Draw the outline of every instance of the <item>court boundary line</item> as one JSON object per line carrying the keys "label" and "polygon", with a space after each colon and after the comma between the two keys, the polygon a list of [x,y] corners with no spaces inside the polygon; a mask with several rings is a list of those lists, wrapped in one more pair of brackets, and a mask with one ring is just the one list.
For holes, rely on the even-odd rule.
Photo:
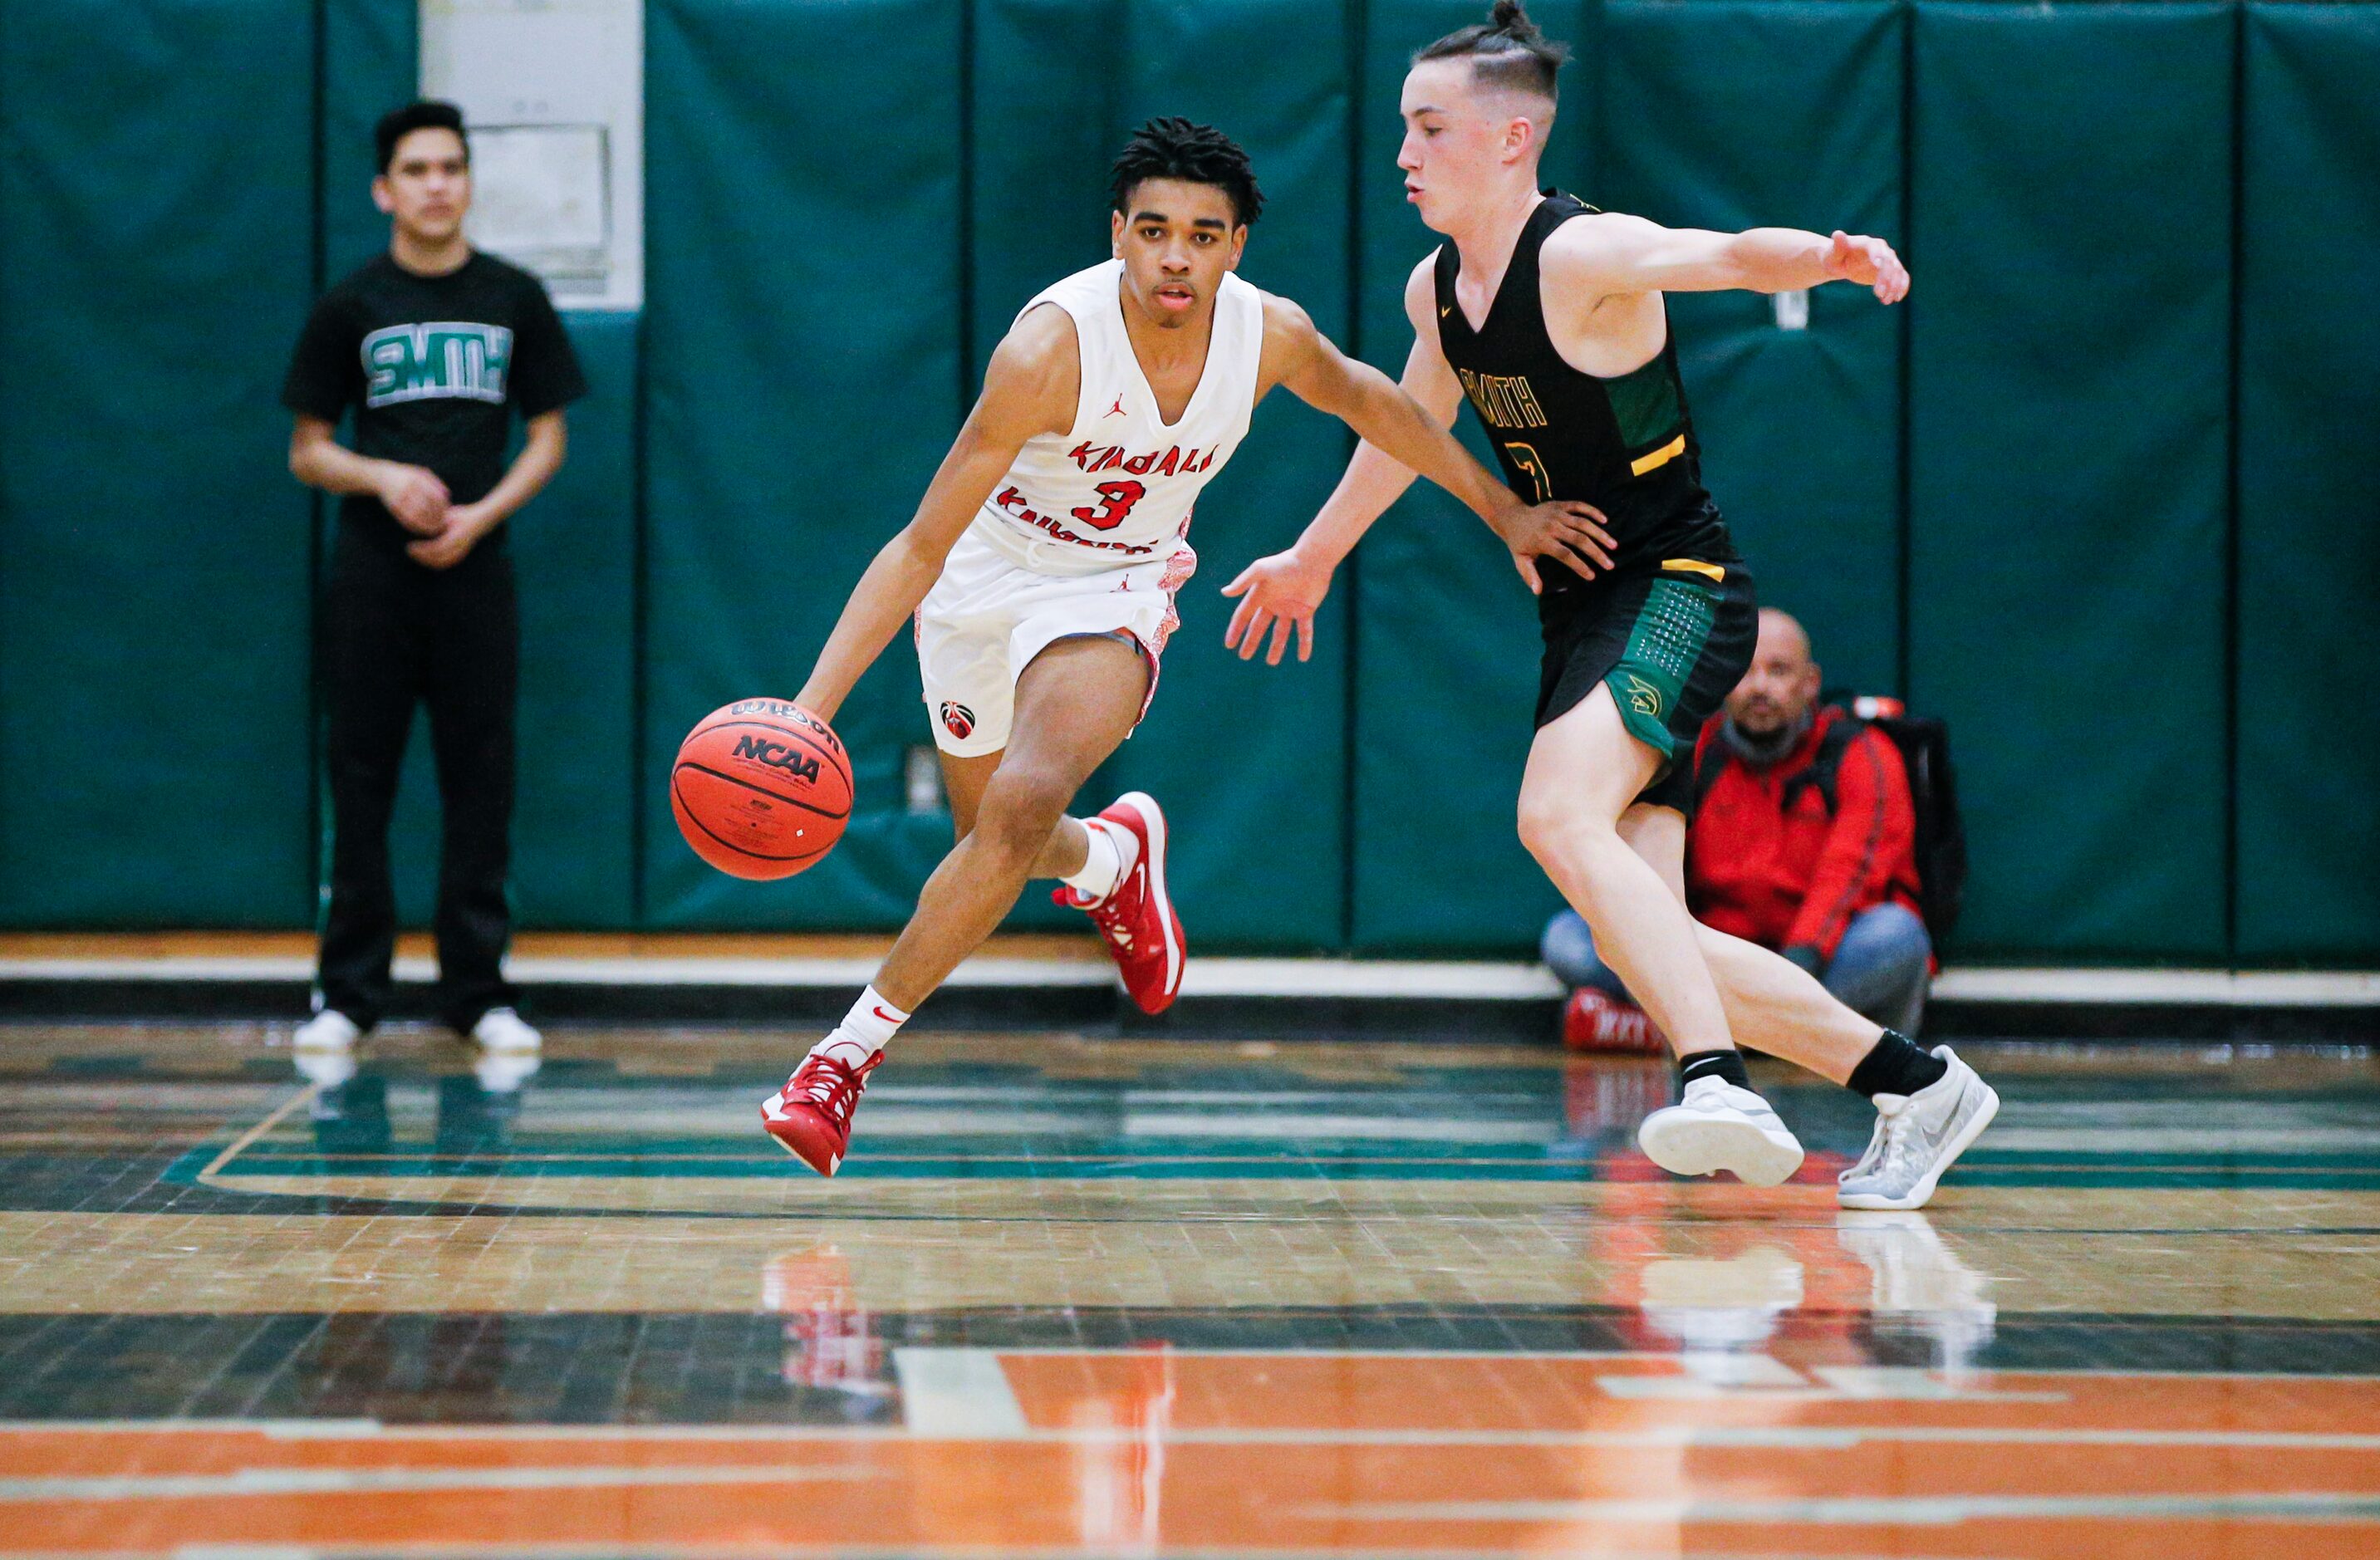
{"label": "court boundary line", "polygon": [[236,1189],[218,1185],[213,1178],[229,1163],[279,1123],[299,1106],[309,1104],[322,1092],[322,1084],[311,1082],[233,1141],[193,1178],[195,1182],[213,1190],[230,1191]]}

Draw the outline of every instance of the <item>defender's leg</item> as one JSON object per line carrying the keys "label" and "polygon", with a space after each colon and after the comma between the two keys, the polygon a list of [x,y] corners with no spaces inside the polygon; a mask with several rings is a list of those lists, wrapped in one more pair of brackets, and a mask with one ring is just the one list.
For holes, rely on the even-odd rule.
{"label": "defender's leg", "polygon": [[1682,817],[1679,817],[1676,857],[1658,867],[1621,835],[1620,823],[1664,762],[1661,756],[1626,730],[1608,685],[1598,683],[1580,704],[1539,730],[1524,780],[1521,801],[1522,840],[1592,930],[1597,949],[1678,1047],[1686,1090],[1681,1104],[1652,1114],[1639,1131],[1639,1143],[1649,1158],[1673,1174],[1698,1175],[1727,1169],[1752,1185],[1778,1185],[1800,1167],[1803,1149],[1765,1101],[1750,1089],[1728,1028],[1726,1015],[1682,895]]}

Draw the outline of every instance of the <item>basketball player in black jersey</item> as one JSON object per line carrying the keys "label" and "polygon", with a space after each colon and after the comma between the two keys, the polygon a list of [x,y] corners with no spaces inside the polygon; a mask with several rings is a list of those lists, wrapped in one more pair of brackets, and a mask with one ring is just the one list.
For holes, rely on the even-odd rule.
{"label": "basketball player in black jersey", "polygon": [[[1749,1084],[1735,1038],[1869,1094],[1880,1113],[1868,1153],[1841,1178],[1839,1197],[1847,1207],[1915,1209],[1998,1109],[1997,1094],[1945,1046],[1932,1052],[1852,1012],[1781,956],[1694,923],[1685,908],[1682,868],[1696,736],[1747,667],[1757,633],[1753,582],[1699,477],[1699,453],[1662,304],[1665,291],[1802,289],[1839,280],[1867,287],[1888,306],[1907,296],[1908,272],[1882,239],[1770,228],[1734,234],[1668,229],[1536,186],[1565,48],[1544,38],[1512,0],[1502,0],[1489,20],[1419,50],[1402,90],[1401,169],[1424,222],[1447,240],[1410,274],[1404,300],[1416,334],[1402,384],[1417,402],[1450,423],[1467,399],[1516,491],[1538,501],[1578,500],[1600,511],[1616,545],[1611,568],[1587,578],[1548,559],[1514,558],[1537,599],[1545,647],[1531,753],[1521,788],[1522,840],[1592,929],[1597,947],[1680,1051],[1682,1101],[1646,1119],[1638,1139],[1648,1158],[1676,1174],[1730,1172],[1755,1185],[1786,1180],[1803,1158],[1795,1138]],[[1251,657],[1270,629],[1275,663],[1294,630],[1304,657],[1331,572],[1414,475],[1366,445],[1294,548],[1252,565],[1225,593],[1242,598],[1225,641]]]}

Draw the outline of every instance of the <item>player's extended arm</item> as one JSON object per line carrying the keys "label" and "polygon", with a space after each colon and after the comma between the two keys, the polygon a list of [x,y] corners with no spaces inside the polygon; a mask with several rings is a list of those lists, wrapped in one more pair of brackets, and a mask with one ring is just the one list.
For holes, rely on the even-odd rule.
{"label": "player's extended arm", "polygon": [[861,576],[795,702],[830,722],[856,683],[915,611],[939,577],[947,555],[1029,439],[1044,432],[1063,432],[1073,425],[1080,374],[1074,324],[1062,308],[1046,307],[1032,309],[1008,333],[988,365],[983,393],[931,481],[912,520],[881,549]]}
{"label": "player's extended arm", "polygon": [[1588,298],[1656,292],[1741,289],[1774,294],[1844,280],[1870,288],[1880,302],[1893,305],[1908,296],[1911,276],[1891,247],[1881,239],[1837,231],[1829,236],[1787,228],[1756,228],[1735,234],[1666,228],[1641,218],[1609,212],[1588,220],[1565,224],[1544,247],[1542,264],[1551,291]]}
{"label": "player's extended arm", "polygon": [[[1226,631],[1225,646],[1251,659],[1274,629],[1267,664],[1279,664],[1293,628],[1301,659],[1310,659],[1314,620],[1338,565],[1420,471],[1469,504],[1512,550],[1525,581],[1537,589],[1532,556],[1555,551],[1585,575],[1609,565],[1610,537],[1601,527],[1602,514],[1582,502],[1525,506],[1446,432],[1461,406],[1462,388],[1439,348],[1432,307],[1431,263],[1425,260],[1409,278],[1405,301],[1416,335],[1402,382],[1393,385],[1371,367],[1346,358],[1292,306],[1282,305],[1278,348],[1281,382],[1319,408],[1340,416],[1364,438],[1335,490],[1290,550],[1254,562],[1222,593],[1242,599]],[[1268,345],[1274,346],[1275,322],[1269,304]]]}
{"label": "player's extended arm", "polygon": [[1447,431],[1451,417],[1434,417],[1374,367],[1344,356],[1295,305],[1281,299],[1266,299],[1268,354],[1279,382],[1301,399],[1348,424],[1369,447],[1397,465],[1432,479],[1495,528],[1520,501]]}

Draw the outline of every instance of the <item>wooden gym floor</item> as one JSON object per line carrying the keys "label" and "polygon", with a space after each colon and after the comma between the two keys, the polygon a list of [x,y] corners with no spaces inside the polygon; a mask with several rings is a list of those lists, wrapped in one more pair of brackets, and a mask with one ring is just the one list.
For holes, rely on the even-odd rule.
{"label": "wooden gym floor", "polygon": [[351,1077],[298,1075],[283,1025],[18,1025],[0,1030],[0,1553],[11,1555],[1485,1555],[2350,1556],[2380,1554],[2380,1072],[2369,1052],[1979,1046],[1968,1052],[2008,1096],[2002,1119],[1924,1215],[1839,1215],[1830,1180],[1866,1138],[1864,1103],[1777,1071],[1773,1097],[1813,1151],[1802,1178],[1772,1191],[1668,1180],[1633,1153],[1633,1125],[1668,1092],[1663,1067],[1490,1047],[905,1034],[868,1097],[845,1174],[821,1182],[758,1134],[757,1106],[808,1037],[741,1029],[563,1029],[526,1077],[426,1028],[382,1032]]}

